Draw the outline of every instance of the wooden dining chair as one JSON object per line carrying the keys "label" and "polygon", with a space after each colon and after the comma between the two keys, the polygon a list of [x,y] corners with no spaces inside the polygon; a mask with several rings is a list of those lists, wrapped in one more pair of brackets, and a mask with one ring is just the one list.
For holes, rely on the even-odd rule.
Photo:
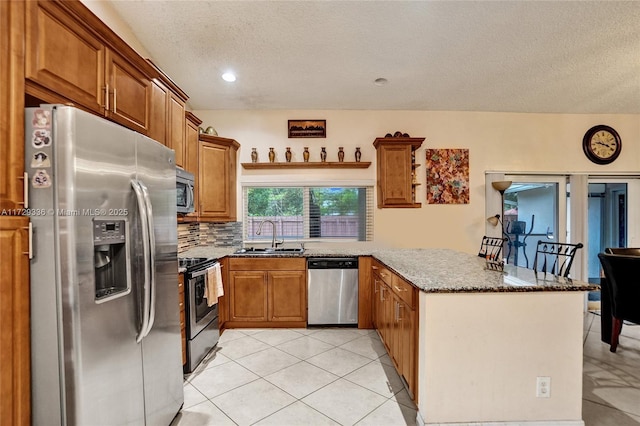
{"label": "wooden dining chair", "polygon": [[502,238],[496,237],[491,237],[483,236],[480,249],[477,256],[484,258],[488,260],[494,260],[498,261],[501,260],[501,254],[503,246],[507,240],[506,236]]}
{"label": "wooden dining chair", "polygon": [[583,247],[582,243],[573,244],[567,243],[561,243],[544,241],[538,240],[534,261],[533,268],[536,272],[550,273],[557,276],[568,277],[570,270],[572,264],[577,250]]}
{"label": "wooden dining chair", "polygon": [[624,320],[640,324],[640,273],[640,256],[634,255],[611,254],[606,252],[597,254],[604,271],[605,279],[602,284],[602,292],[608,296],[603,298],[602,303],[608,305],[602,307],[602,315],[610,315],[611,321],[610,352],[616,352]]}

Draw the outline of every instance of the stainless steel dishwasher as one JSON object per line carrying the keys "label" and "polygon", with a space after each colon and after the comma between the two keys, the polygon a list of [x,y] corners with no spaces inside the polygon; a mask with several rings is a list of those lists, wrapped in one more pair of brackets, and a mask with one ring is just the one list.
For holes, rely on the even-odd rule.
{"label": "stainless steel dishwasher", "polygon": [[332,258],[308,258],[308,325],[357,325],[358,321],[358,257],[352,257]]}

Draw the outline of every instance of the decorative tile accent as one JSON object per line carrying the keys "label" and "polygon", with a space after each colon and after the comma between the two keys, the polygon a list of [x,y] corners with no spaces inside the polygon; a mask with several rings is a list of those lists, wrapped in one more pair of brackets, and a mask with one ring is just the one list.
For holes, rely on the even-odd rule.
{"label": "decorative tile accent", "polygon": [[178,225],[178,252],[179,254],[184,252],[191,248],[195,247],[199,245],[200,236],[199,227],[197,223],[183,223]]}
{"label": "decorative tile accent", "polygon": [[242,242],[242,222],[223,222],[219,223],[200,223],[200,245],[205,245],[219,247],[240,247]]}
{"label": "decorative tile accent", "polygon": [[221,223],[186,223],[178,224],[178,254],[183,253],[193,248],[200,246],[223,247],[240,247],[242,243],[242,222],[223,222]]}

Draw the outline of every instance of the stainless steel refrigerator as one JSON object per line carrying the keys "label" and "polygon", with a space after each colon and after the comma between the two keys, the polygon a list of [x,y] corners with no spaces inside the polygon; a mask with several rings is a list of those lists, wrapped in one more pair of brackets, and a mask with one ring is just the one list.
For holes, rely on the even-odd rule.
{"label": "stainless steel refrigerator", "polygon": [[142,135],[73,107],[45,105],[39,108],[27,108],[25,120],[25,159],[29,190],[29,213],[33,230],[33,249],[31,266],[32,405],[33,425],[168,425],[183,405],[183,386],[177,279],[176,176],[173,151]]}

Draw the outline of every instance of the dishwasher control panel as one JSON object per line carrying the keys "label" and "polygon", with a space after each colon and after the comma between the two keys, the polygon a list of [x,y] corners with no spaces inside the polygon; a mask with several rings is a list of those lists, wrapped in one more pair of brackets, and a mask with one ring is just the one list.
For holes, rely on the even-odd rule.
{"label": "dishwasher control panel", "polygon": [[358,258],[308,258],[308,269],[358,269]]}

